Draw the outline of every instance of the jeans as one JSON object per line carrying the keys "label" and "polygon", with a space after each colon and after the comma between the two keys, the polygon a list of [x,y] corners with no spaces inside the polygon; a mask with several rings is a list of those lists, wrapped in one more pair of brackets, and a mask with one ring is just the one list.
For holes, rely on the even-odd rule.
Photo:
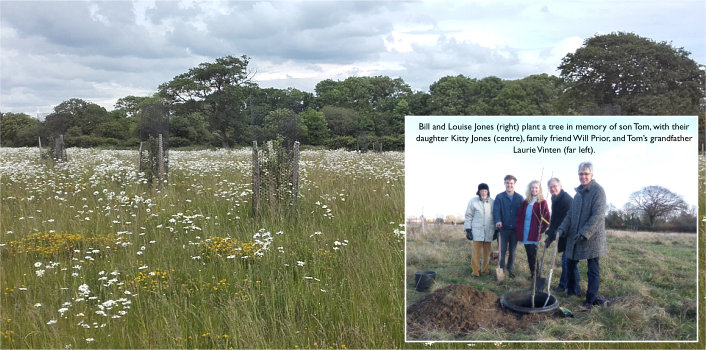
{"label": "jeans", "polygon": [[534,244],[524,244],[525,249],[527,256],[530,272],[530,278],[533,278],[536,272],[535,271],[537,260],[538,245]]}
{"label": "jeans", "polygon": [[[558,286],[558,288],[563,290],[567,290],[568,282],[568,259],[566,253],[563,253],[561,259],[562,267],[562,271]],[[569,294],[575,294],[577,295],[581,293],[579,284],[581,279],[577,264],[574,270],[577,277],[577,281],[573,290],[568,290]]]}
{"label": "jeans", "polygon": [[[500,261],[499,263],[501,268],[507,268],[508,272],[512,272],[514,267],[515,253],[517,244],[517,240],[515,231],[511,229],[507,230],[503,229],[500,233],[501,245],[501,256],[499,257]],[[505,263],[505,257],[507,251],[507,265]]]}
{"label": "jeans", "polygon": [[[600,279],[599,258],[595,258],[591,259],[587,259],[588,264],[587,278],[588,276],[588,287],[586,293],[586,303],[591,304],[596,300],[598,291],[600,284]],[[579,274],[575,272],[579,261],[568,259],[568,290],[573,291],[578,287],[578,278]]]}

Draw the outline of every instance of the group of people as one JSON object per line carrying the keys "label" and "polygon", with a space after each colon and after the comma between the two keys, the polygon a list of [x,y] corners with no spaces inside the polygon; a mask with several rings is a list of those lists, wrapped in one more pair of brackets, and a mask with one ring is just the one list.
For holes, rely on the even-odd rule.
{"label": "group of people", "polygon": [[516,278],[514,271],[515,251],[518,242],[523,244],[527,255],[531,279],[535,278],[537,262],[537,253],[542,234],[546,234],[545,247],[549,245],[558,238],[558,252],[562,252],[562,271],[559,283],[554,289],[555,292],[565,292],[569,295],[581,296],[580,279],[578,264],[579,260],[587,260],[588,269],[587,274],[588,284],[584,306],[589,307],[596,303],[600,279],[599,258],[607,254],[605,227],[606,196],[604,190],[593,178],[593,165],[589,162],[582,162],[578,168],[579,185],[573,198],[563,190],[560,180],[554,177],[547,182],[552,203],[550,212],[548,205],[542,194],[542,186],[540,181],[534,180],[529,183],[524,197],[513,189],[518,179],[508,174],[504,179],[505,191],[491,199],[489,187],[486,183],[479,184],[477,194],[469,202],[466,210],[464,226],[467,238],[472,241],[472,278],[477,279],[489,273],[491,242],[497,238],[500,248],[499,267],[507,271],[510,278]]}

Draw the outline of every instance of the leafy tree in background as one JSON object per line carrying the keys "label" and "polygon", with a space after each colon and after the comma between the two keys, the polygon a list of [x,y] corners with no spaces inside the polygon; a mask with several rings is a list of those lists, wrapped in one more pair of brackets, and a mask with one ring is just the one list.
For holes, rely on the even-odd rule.
{"label": "leafy tree in background", "polygon": [[438,115],[467,115],[471,102],[471,90],[475,80],[461,75],[449,76],[443,77],[429,86],[430,99],[429,104],[431,108],[431,114]]}
{"label": "leafy tree in background", "polygon": [[283,108],[272,111],[266,116],[264,130],[267,139],[276,139],[280,136],[283,140],[283,145],[287,148],[291,148],[295,141],[300,141],[302,136],[306,135],[307,130],[300,115],[295,113],[289,109]]}
{"label": "leafy tree in background", "polygon": [[175,147],[179,147],[203,144],[211,144],[213,141],[212,135],[208,128],[208,122],[204,116],[197,112],[196,112],[185,115],[174,115],[169,118],[169,124],[170,146]]}
{"label": "leafy tree in background", "polygon": [[141,97],[129,95],[125,97],[118,99],[114,106],[114,110],[121,114],[121,116],[128,118],[136,117],[142,105],[148,103],[152,103],[157,96],[147,97]]}
{"label": "leafy tree in background", "polygon": [[349,108],[341,107],[326,106],[321,109],[321,111],[324,115],[328,125],[328,127],[334,135],[343,136],[349,136],[353,137],[357,132],[357,121],[358,117],[355,111]]}
{"label": "leafy tree in background", "polygon": [[0,119],[0,139],[2,142],[2,146],[19,147],[36,146],[38,141],[38,129],[39,121],[24,113],[14,113],[9,112],[1,114]]}
{"label": "leafy tree in background", "polygon": [[[272,111],[283,108],[291,110],[295,114],[301,113],[312,105],[314,98],[313,93],[305,92],[291,88],[285,89],[265,88],[265,89],[254,87],[250,89],[246,104],[247,106],[245,112],[247,115],[254,134],[259,134],[258,130],[264,127],[265,117]],[[256,140],[261,141],[257,136]]]}
{"label": "leafy tree in background", "polygon": [[[394,110],[399,102],[412,94],[411,88],[400,78],[392,78],[385,76],[375,76],[371,77],[350,77],[342,81],[334,81],[330,79],[319,82],[316,86],[316,104],[319,108],[332,107],[346,108],[355,111],[356,117],[356,130],[352,133],[340,133],[334,125],[338,121],[329,122],[329,127],[337,134],[343,136],[361,137],[362,135],[373,134],[380,136],[390,133],[389,127],[396,124],[389,119],[394,117]],[[330,110],[324,113],[328,118]]]}
{"label": "leafy tree in background", "polygon": [[178,114],[201,112],[206,116],[212,129],[219,133],[223,147],[228,147],[232,144],[246,144],[250,135],[249,125],[244,112],[249,91],[255,84],[251,82],[252,75],[247,71],[249,57],[245,56],[239,57],[227,56],[216,59],[215,63],[202,63],[196,67],[192,68],[186,73],[180,74],[167,83],[160,85],[159,93],[173,104]]}
{"label": "leafy tree in background", "polygon": [[660,115],[695,115],[702,111],[700,104],[704,96],[704,85],[706,81],[704,71],[696,62],[689,58],[690,53],[682,48],[675,48],[665,42],[658,43],[650,39],[631,33],[618,32],[605,35],[597,35],[584,41],[583,46],[564,57],[560,66],[561,76],[569,85],[565,95],[567,112],[583,114]]}
{"label": "leafy tree in background", "polygon": [[444,77],[430,86],[430,93],[429,106],[433,115],[491,115],[497,113],[492,106],[494,100],[507,84],[498,77],[491,76],[478,80],[461,75]]}
{"label": "leafy tree in background", "polygon": [[102,107],[94,103],[85,101],[77,98],[73,98],[63,102],[54,108],[54,112],[47,116],[44,123],[45,129],[45,136],[65,134],[72,129],[73,136],[90,135],[99,124],[107,120],[108,112]]}
{"label": "leafy tree in background", "polygon": [[303,143],[317,146],[324,145],[329,137],[330,133],[325,116],[323,112],[317,111],[312,108],[308,108],[307,110],[300,113],[302,121],[306,128],[307,132],[306,136],[303,140]]}
{"label": "leafy tree in background", "polygon": [[562,92],[563,86],[563,82],[560,78],[543,74],[538,75],[533,75],[519,80],[505,81],[501,90],[497,92],[496,96],[492,97],[487,109],[496,115],[553,115],[557,114],[557,109],[556,102]]}

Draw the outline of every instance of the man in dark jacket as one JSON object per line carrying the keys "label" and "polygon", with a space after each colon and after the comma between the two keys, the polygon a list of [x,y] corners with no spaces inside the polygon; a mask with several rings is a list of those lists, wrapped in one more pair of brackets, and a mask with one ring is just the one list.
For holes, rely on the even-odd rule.
{"label": "man in dark jacket", "polygon": [[[547,184],[551,195],[552,203],[551,221],[550,226],[546,233],[547,237],[544,245],[549,246],[556,238],[556,230],[564,219],[572,203],[572,198],[568,193],[563,190],[559,179],[554,177],[549,180]],[[568,263],[567,254],[563,253],[561,259],[562,271],[558,286],[553,289],[556,292],[563,292],[567,290],[568,278]],[[580,294],[579,281],[580,283],[580,277],[578,269],[578,265],[576,265],[575,273],[577,277],[577,282],[574,290],[570,291],[571,294]],[[562,235],[558,241],[558,252],[564,252],[566,245],[566,236]]]}
{"label": "man in dark jacket", "polygon": [[[511,278],[515,277],[514,270],[514,262],[517,243],[517,239],[514,228],[519,208],[524,200],[523,196],[513,190],[517,179],[511,175],[507,175],[504,179],[504,183],[506,191],[497,195],[494,202],[493,211],[493,216],[496,228],[500,231],[499,236],[501,243],[501,253],[499,264],[501,268],[506,268]],[[505,263],[505,255],[508,252],[507,265]]]}
{"label": "man in dark jacket", "polygon": [[600,283],[599,258],[607,254],[606,242],[605,219],[606,197],[604,189],[593,179],[593,166],[589,161],[579,164],[579,176],[580,186],[576,188],[576,193],[569,211],[562,223],[556,231],[560,237],[565,234],[567,239],[565,253],[568,259],[568,290],[573,291],[578,283],[578,279],[575,270],[579,260],[587,260],[588,269],[587,273],[588,285],[584,307],[591,307],[597,300],[597,295]]}

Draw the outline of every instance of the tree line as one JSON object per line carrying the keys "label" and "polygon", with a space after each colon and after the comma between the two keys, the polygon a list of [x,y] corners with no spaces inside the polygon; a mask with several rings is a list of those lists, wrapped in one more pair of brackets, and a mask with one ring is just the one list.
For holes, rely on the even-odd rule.
{"label": "tree line", "polygon": [[162,84],[153,96],[127,96],[119,99],[111,112],[94,103],[77,98],[62,102],[42,122],[23,113],[0,113],[0,146],[36,146],[38,137],[49,140],[63,133],[67,147],[91,147],[100,146],[132,148],[151,135],[162,133],[168,136],[170,147],[236,147],[278,138],[290,143],[296,140],[306,145],[363,150],[404,150],[404,115],[701,115],[699,123],[703,129],[705,75],[703,67],[691,59],[688,51],[630,33],[619,32],[588,38],[576,52],[567,54],[559,64],[560,76],[538,74],[515,80],[506,80],[491,76],[479,79],[461,75],[443,77],[430,85],[428,92],[413,91],[403,79],[385,76],[353,77],[338,81],[328,79],[318,82],[313,93],[292,88],[282,89],[258,87],[248,69],[251,58],[228,56],[198,65]]}

